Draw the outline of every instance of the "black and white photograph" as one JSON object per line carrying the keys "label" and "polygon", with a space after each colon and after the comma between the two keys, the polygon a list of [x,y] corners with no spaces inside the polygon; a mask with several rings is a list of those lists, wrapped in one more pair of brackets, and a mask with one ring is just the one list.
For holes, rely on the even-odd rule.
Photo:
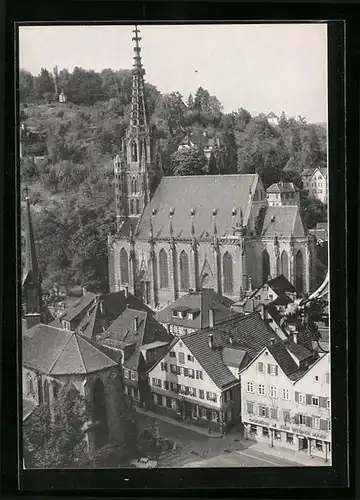
{"label": "black and white photograph", "polygon": [[18,31],[18,172],[20,177],[21,235],[22,469],[114,469],[328,467],[332,465],[330,306],[328,199],[328,27],[326,23],[263,23],[251,24],[92,24],[20,25]]}

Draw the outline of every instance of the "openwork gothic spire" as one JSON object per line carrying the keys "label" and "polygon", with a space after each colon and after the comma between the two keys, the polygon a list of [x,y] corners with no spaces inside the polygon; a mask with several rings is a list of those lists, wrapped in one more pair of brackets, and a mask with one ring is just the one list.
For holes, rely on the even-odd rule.
{"label": "openwork gothic spire", "polygon": [[30,273],[31,273],[33,281],[39,279],[39,270],[36,252],[34,235],[31,217],[29,196],[27,187],[25,187],[24,191],[27,208],[27,216],[25,232],[25,256],[23,276],[23,282],[26,280]]}
{"label": "openwork gothic spire", "polygon": [[132,96],[131,107],[130,128],[132,133],[145,132],[148,124],[146,107],[144,93],[144,77],[145,71],[143,68],[141,60],[141,49],[139,45],[141,38],[139,35],[139,31],[137,25],[133,31],[134,35],[132,39],[135,43],[134,52],[135,52],[134,59],[134,63],[132,71]]}

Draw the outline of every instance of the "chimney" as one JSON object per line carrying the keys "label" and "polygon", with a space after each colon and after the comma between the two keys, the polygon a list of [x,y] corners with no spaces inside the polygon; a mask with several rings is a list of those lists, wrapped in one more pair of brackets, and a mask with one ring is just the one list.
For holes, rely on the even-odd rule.
{"label": "chimney", "polygon": [[24,318],[26,322],[26,330],[28,330],[34,326],[41,323],[41,317],[40,313],[28,313],[30,314],[26,314]]}
{"label": "chimney", "polygon": [[100,302],[100,311],[103,316],[105,313],[104,302],[102,299]]}
{"label": "chimney", "polygon": [[275,339],[273,338],[270,339],[270,344],[273,345],[275,341]]}
{"label": "chimney", "polygon": [[83,297],[87,292],[87,290],[85,286],[82,287],[82,291]]}
{"label": "chimney", "polygon": [[138,316],[134,316],[134,327],[135,333],[138,329]]}
{"label": "chimney", "polygon": [[214,335],[210,333],[208,336],[208,340],[210,349],[213,349],[214,345],[213,336]]}
{"label": "chimney", "polygon": [[127,285],[124,289],[125,298],[128,298],[128,288]]}
{"label": "chimney", "polygon": [[210,308],[209,311],[209,327],[212,328],[214,327],[214,310]]}
{"label": "chimney", "polygon": [[293,341],[296,345],[298,342],[298,338],[297,333],[295,330],[293,333]]}

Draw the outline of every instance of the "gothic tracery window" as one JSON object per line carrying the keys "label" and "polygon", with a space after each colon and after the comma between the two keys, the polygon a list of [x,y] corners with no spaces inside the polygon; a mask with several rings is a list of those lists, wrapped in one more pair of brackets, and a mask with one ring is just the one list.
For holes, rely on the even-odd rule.
{"label": "gothic tracery window", "polygon": [[44,402],[45,404],[49,404],[50,399],[49,392],[49,384],[47,380],[45,380],[43,388],[44,394]]}
{"label": "gothic tracery window", "polygon": [[120,252],[120,279],[122,284],[128,284],[129,282],[129,275],[128,256],[127,251],[123,247]]}
{"label": "gothic tracery window", "polygon": [[295,277],[296,281],[295,284],[296,292],[300,294],[303,293],[303,276],[304,268],[303,255],[301,251],[302,250],[299,250],[296,255],[295,260]]}
{"label": "gothic tracery window", "polygon": [[137,181],[135,177],[133,177],[131,183],[131,190],[132,194],[136,194],[138,190],[137,187]]}
{"label": "gothic tracery window", "polygon": [[227,252],[226,252],[223,257],[223,289],[224,293],[233,293],[233,263],[231,255]]}
{"label": "gothic tracery window", "polygon": [[270,274],[270,258],[268,253],[266,249],[262,252],[262,281],[264,284],[267,280],[268,281]]}
{"label": "gothic tracery window", "polygon": [[33,380],[30,373],[28,373],[27,376],[27,395],[32,396],[34,395],[35,391],[34,392],[34,387]]}
{"label": "gothic tracery window", "polygon": [[188,291],[189,289],[189,264],[188,257],[185,251],[183,250],[180,255],[180,287],[182,291]]}
{"label": "gothic tracery window", "polygon": [[289,270],[288,257],[286,251],[284,250],[281,255],[281,274],[284,275],[288,280],[289,278]]}
{"label": "gothic tracery window", "polygon": [[161,249],[159,253],[159,272],[160,284],[160,288],[168,288],[169,284],[168,258],[165,249]]}
{"label": "gothic tracery window", "polygon": [[137,146],[136,142],[132,142],[131,147],[131,155],[133,163],[138,161],[138,155]]}

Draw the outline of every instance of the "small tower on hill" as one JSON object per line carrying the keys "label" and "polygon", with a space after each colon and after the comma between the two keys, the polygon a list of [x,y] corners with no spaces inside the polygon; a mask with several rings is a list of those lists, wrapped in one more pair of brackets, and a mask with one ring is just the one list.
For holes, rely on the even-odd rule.
{"label": "small tower on hill", "polygon": [[134,62],[132,72],[132,90],[130,120],[130,124],[122,141],[119,153],[116,157],[114,163],[115,185],[115,194],[117,221],[118,230],[127,217],[139,217],[151,197],[151,190],[153,179],[159,169],[159,157],[152,139],[146,104],[144,78],[145,71],[142,66],[139,43],[141,39],[137,26],[135,26],[133,39],[134,43]]}

